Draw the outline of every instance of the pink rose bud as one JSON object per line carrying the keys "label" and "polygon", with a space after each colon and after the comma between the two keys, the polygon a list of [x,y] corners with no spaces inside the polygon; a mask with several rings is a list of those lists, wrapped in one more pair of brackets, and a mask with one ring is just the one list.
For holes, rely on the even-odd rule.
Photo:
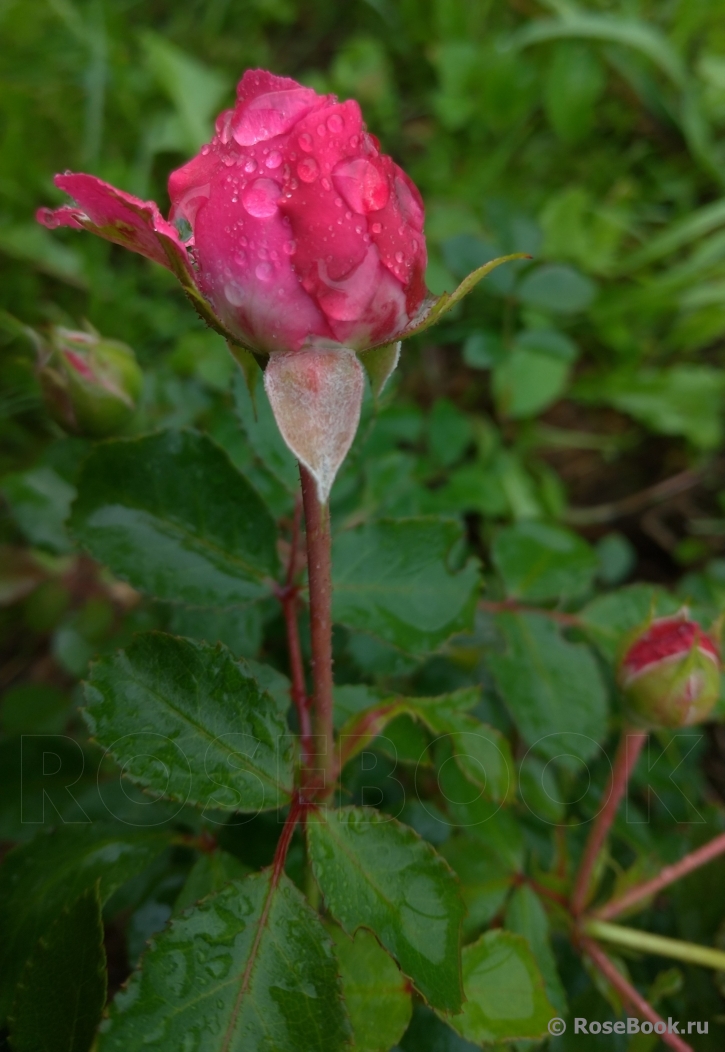
{"label": "pink rose bud", "polygon": [[131,348],[120,342],[106,339],[92,333],[66,330],[55,326],[51,331],[48,345],[41,352],[38,372],[47,408],[56,421],[67,431],[91,437],[103,437],[117,432],[125,426],[135,410],[142,383],[142,374]]}
{"label": "pink rose bud", "polygon": [[[320,94],[289,79],[258,70],[246,72],[238,85],[236,105],[218,116],[214,138],[192,160],[169,176],[171,212],[167,222],[154,202],[144,202],[90,175],[69,173],[56,176],[54,184],[74,198],[75,205],[39,210],[36,218],[49,228],[64,226],[88,230],[172,269],[203,319],[227,338],[248,379],[255,363],[249,352],[273,355],[264,380],[277,421],[289,447],[316,478],[320,500],[326,500],[334,474],[350,447],[359,419],[364,373],[356,355],[360,354],[377,395],[396,365],[400,339],[434,322],[491,269],[512,256],[496,260],[470,275],[451,296],[429,297],[425,285],[426,254],[423,201],[416,187],[365,129],[358,103]],[[325,370],[335,373],[321,387],[319,382]],[[275,365],[277,352],[293,357]]]}
{"label": "pink rose bud", "polygon": [[625,652],[618,669],[618,680],[630,708],[636,719],[648,726],[673,728],[691,725],[706,719],[718,699],[720,687],[720,661],[718,647],[712,638],[683,610],[679,614],[654,620],[638,633]]}
{"label": "pink rose bud", "polygon": [[196,261],[198,286],[227,328],[247,346],[265,352],[292,351],[334,343],[359,351],[395,339],[413,320],[425,297],[426,248],[423,233],[423,202],[415,186],[366,130],[356,101],[338,102],[334,96],[322,96],[292,80],[261,71],[248,71],[238,85],[236,106],[218,116],[214,140],[192,160],[170,175],[171,220],[188,237],[185,243]]}

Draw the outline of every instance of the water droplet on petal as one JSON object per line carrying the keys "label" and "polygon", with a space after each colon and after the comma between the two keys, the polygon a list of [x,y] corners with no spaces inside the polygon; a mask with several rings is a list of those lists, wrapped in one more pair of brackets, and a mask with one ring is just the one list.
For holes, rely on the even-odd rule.
{"label": "water droplet on petal", "polygon": [[205,156],[209,154],[210,149],[210,145],[206,144],[202,146],[201,150],[201,154]]}
{"label": "water droplet on petal", "polygon": [[352,149],[355,150],[358,148],[359,142],[359,137],[356,135],[352,135],[349,140],[349,144]]}
{"label": "water droplet on petal", "polygon": [[226,145],[229,141],[231,136],[230,131],[230,126],[234,112],[231,108],[220,113],[215,122],[215,130],[222,144]]}
{"label": "water droplet on petal", "polygon": [[324,125],[320,124],[317,128],[317,134],[323,138],[326,134],[326,129]]}
{"label": "water droplet on petal", "polygon": [[281,164],[282,160],[282,156],[279,151],[273,150],[265,160],[265,164],[268,169],[277,169]]}
{"label": "water droplet on petal", "polygon": [[297,166],[297,173],[299,177],[304,183],[313,183],[319,176],[319,167],[316,161],[313,157],[307,157],[300,161]]}
{"label": "water droplet on petal", "polygon": [[403,263],[404,259],[404,255],[402,251],[399,251],[395,253],[395,258],[398,263]]}
{"label": "water droplet on petal", "polygon": [[339,114],[335,113],[328,118],[326,124],[331,133],[339,133],[344,128],[344,122],[342,118]]}
{"label": "water droplet on petal", "polygon": [[300,146],[303,151],[307,152],[311,152],[313,149],[313,140],[310,134],[304,131],[299,137],[298,141]]}
{"label": "water droplet on petal", "polygon": [[322,181],[322,185],[325,190],[328,191],[331,189],[331,184],[329,180],[325,177]]}
{"label": "water droplet on petal", "polygon": [[254,98],[243,104],[241,111],[236,118],[233,128],[233,136],[241,146],[250,146],[290,131],[296,122],[313,108],[318,97],[312,89],[300,87],[294,89],[269,92]]}
{"label": "water droplet on petal", "polygon": [[382,230],[382,226],[379,222],[375,222],[371,224],[371,229],[374,234],[379,234]]}
{"label": "water droplet on petal", "polygon": [[366,158],[356,158],[351,160],[344,160],[335,167],[332,176],[336,188],[352,210],[360,214],[364,214],[382,209],[387,203],[389,198],[389,185],[383,173]]}
{"label": "water droplet on petal", "polygon": [[252,156],[245,161],[244,166],[244,171],[248,173],[252,173],[256,170],[257,166],[256,160]]}
{"label": "water droplet on petal", "polygon": [[297,245],[295,240],[290,240],[285,242],[283,246],[284,253],[290,256],[294,254],[297,249]]}
{"label": "water droplet on petal", "polygon": [[257,265],[255,269],[255,274],[258,279],[265,282],[269,282],[272,278],[273,274],[273,269],[270,263],[264,262]]}
{"label": "water droplet on petal", "polygon": [[235,164],[235,158],[229,154],[225,154],[223,158],[223,162],[225,166],[230,167]]}
{"label": "water droplet on petal", "polygon": [[242,196],[242,203],[247,212],[256,218],[266,218],[275,214],[278,209],[277,203],[280,193],[280,188],[277,183],[270,179],[264,178],[258,178],[244,189]]}

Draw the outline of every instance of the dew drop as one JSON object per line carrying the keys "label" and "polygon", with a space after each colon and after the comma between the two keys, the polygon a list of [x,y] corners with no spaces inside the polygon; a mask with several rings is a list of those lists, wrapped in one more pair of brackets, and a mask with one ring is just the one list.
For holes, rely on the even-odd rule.
{"label": "dew drop", "polygon": [[401,252],[403,251],[399,251],[395,253],[395,258],[398,263],[402,264],[404,260],[404,254]]}
{"label": "dew drop", "polygon": [[276,169],[282,164],[282,156],[280,152],[276,150],[272,150],[265,160],[265,164],[268,169]]}
{"label": "dew drop", "polygon": [[322,185],[325,190],[328,191],[331,189],[331,183],[326,177],[322,179]]}
{"label": "dew drop", "polygon": [[341,132],[344,126],[344,122],[342,118],[339,114],[335,113],[330,116],[327,120],[327,128],[333,133],[337,133]]}
{"label": "dew drop", "polygon": [[375,222],[371,224],[371,229],[374,234],[379,234],[382,230],[382,226],[379,222]]}
{"label": "dew drop", "polygon": [[257,162],[253,157],[249,157],[244,164],[244,171],[248,173],[253,173],[257,168]]}
{"label": "dew drop", "polygon": [[297,174],[302,181],[309,184],[315,181],[319,175],[319,167],[316,160],[312,157],[307,157],[300,161],[297,166]]}
{"label": "dew drop", "polygon": [[334,203],[336,207],[342,207],[343,203],[342,199],[338,197],[336,197]]}
{"label": "dew drop", "polygon": [[418,241],[414,239],[412,240],[411,247],[413,252],[416,252],[418,248]]}
{"label": "dew drop", "polygon": [[210,149],[210,145],[206,144],[202,146],[201,150],[201,154],[205,156],[209,154]]}
{"label": "dew drop", "polygon": [[352,135],[349,140],[349,144],[352,149],[355,150],[358,148],[359,142],[359,137],[356,135]]}
{"label": "dew drop", "polygon": [[332,175],[336,188],[352,210],[359,214],[364,214],[382,209],[388,202],[390,190],[388,182],[383,173],[367,159],[359,157],[351,160],[347,159],[339,163],[335,168]]}
{"label": "dew drop", "polygon": [[305,132],[299,136],[298,141],[301,149],[306,152],[311,152],[313,149],[313,141],[312,137],[309,133]]}
{"label": "dew drop", "polygon": [[258,178],[244,189],[242,196],[242,203],[247,212],[256,218],[267,218],[275,214],[278,209],[277,203],[280,192],[280,188],[277,183],[270,179],[264,178]]}
{"label": "dew drop", "polygon": [[234,165],[235,161],[234,157],[226,153],[223,158],[223,162],[225,166],[230,167]]}
{"label": "dew drop", "polygon": [[283,250],[287,256],[292,256],[296,252],[297,248],[296,241],[292,240],[287,240],[283,246]]}
{"label": "dew drop", "polygon": [[317,126],[317,134],[323,138],[326,134],[326,129],[325,125],[321,124]]}
{"label": "dew drop", "polygon": [[273,268],[269,263],[264,262],[257,265],[255,269],[255,274],[258,279],[265,282],[269,282],[272,278],[273,274]]}

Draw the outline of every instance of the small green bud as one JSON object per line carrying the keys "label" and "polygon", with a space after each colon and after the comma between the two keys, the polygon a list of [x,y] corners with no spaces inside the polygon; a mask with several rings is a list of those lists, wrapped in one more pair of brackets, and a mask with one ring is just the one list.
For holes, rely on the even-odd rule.
{"label": "small green bud", "polygon": [[39,376],[47,408],[55,420],[69,433],[98,438],[113,434],[122,429],[134,413],[142,384],[143,376],[132,349],[121,342],[103,338],[97,334],[54,327],[41,357]]}
{"label": "small green bud", "polygon": [[619,664],[618,681],[633,717],[647,727],[677,728],[698,723],[706,719],[717,701],[720,689],[720,661],[718,648],[714,640],[683,610],[679,614],[653,620],[634,634]]}

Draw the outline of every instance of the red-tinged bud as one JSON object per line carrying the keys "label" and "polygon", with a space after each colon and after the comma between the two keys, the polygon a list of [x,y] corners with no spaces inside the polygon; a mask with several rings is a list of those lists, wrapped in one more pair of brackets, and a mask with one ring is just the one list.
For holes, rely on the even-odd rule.
{"label": "red-tinged bud", "polygon": [[103,437],[117,432],[125,426],[135,410],[142,383],[142,373],[130,348],[121,342],[102,338],[97,334],[54,327],[51,331],[48,344],[41,356],[39,375],[47,408],[56,421],[70,433],[94,437]]}
{"label": "red-tinged bud", "polygon": [[707,718],[716,703],[720,688],[720,658],[716,642],[683,610],[679,614],[653,620],[633,636],[619,665],[618,680],[633,716],[646,726],[674,728],[696,724]]}

